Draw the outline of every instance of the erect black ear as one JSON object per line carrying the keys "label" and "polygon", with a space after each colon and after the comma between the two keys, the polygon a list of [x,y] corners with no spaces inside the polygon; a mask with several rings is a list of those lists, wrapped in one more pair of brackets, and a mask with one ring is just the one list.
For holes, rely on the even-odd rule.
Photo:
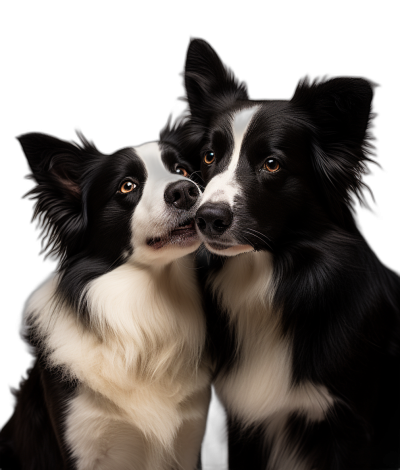
{"label": "erect black ear", "polygon": [[80,190],[81,168],[84,161],[82,151],[77,145],[64,141],[48,135],[37,133],[24,134],[18,138],[32,171],[32,177],[40,184],[52,183],[55,190],[62,191],[66,197],[80,198],[81,188]]}
{"label": "erect black ear", "polygon": [[331,206],[338,212],[343,204],[351,204],[353,194],[362,202],[363,198],[362,190],[365,186],[362,180],[363,174],[367,173],[366,162],[373,161],[368,155],[371,148],[368,128],[371,118],[371,104],[373,96],[373,85],[368,81],[361,78],[337,78],[322,82],[315,82],[311,83],[306,79],[299,83],[291,102],[305,110],[311,119],[311,126],[313,154],[313,162]]}
{"label": "erect black ear", "polygon": [[247,100],[248,96],[245,83],[240,83],[229,69],[226,68],[212,47],[206,41],[199,39],[194,39],[190,42],[187,54],[185,68],[185,84],[188,101],[192,117],[200,122],[208,122],[211,115],[225,108],[237,100]]}
{"label": "erect black ear", "polygon": [[31,178],[38,183],[27,195],[36,200],[34,219],[38,218],[43,228],[42,235],[49,252],[59,255],[63,258],[67,252],[74,252],[77,248],[82,239],[86,220],[82,190],[83,184],[83,176],[89,161],[98,156],[99,152],[81,136],[82,146],[60,140],[50,136],[38,133],[30,133],[18,137],[32,172]]}

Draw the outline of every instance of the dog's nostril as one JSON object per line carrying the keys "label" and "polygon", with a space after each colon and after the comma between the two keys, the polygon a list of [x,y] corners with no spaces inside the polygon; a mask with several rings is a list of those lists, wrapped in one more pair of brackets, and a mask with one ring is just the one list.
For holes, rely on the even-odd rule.
{"label": "dog's nostril", "polygon": [[177,191],[173,192],[172,196],[173,200],[172,202],[174,202],[178,201],[181,197],[182,195],[180,191]]}
{"label": "dog's nostril", "polygon": [[213,222],[213,223],[216,229],[218,230],[222,230],[224,231],[230,224],[229,222],[227,223],[220,219],[218,219]]}
{"label": "dog's nostril", "polygon": [[202,218],[197,218],[196,221],[196,223],[199,229],[202,230],[206,228],[206,223],[204,219]]}

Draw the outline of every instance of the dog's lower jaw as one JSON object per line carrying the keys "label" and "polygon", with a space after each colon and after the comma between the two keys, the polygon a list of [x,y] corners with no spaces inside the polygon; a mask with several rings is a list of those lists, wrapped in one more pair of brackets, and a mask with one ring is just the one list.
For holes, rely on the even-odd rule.
{"label": "dog's lower jaw", "polygon": [[236,244],[238,245],[224,245],[216,243],[210,242],[209,240],[204,242],[205,247],[212,253],[222,256],[226,256],[229,257],[238,255],[244,253],[246,253],[254,251],[254,247],[250,245]]}
{"label": "dog's lower jaw", "polygon": [[170,243],[159,249],[155,249],[144,242],[135,247],[132,255],[129,260],[130,263],[146,266],[150,269],[156,268],[158,270],[168,265],[181,258],[183,258],[194,252],[200,247],[201,243],[197,236],[182,240],[182,243]]}

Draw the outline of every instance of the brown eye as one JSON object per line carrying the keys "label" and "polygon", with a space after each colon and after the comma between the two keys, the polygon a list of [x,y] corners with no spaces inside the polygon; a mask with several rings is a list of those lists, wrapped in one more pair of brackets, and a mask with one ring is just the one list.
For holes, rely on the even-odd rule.
{"label": "brown eye", "polygon": [[270,158],[264,163],[263,168],[266,170],[271,173],[277,172],[280,168],[280,165],[278,161],[274,158]]}
{"label": "brown eye", "polygon": [[176,173],[185,177],[188,177],[188,173],[186,169],[184,167],[178,166],[180,167],[176,167]]}
{"label": "brown eye", "polygon": [[123,193],[128,193],[133,191],[137,186],[136,184],[129,180],[123,182],[120,188],[120,192]]}
{"label": "brown eye", "polygon": [[204,158],[204,162],[208,165],[212,164],[213,163],[215,159],[215,155],[214,152],[210,151],[209,151],[205,153]]}

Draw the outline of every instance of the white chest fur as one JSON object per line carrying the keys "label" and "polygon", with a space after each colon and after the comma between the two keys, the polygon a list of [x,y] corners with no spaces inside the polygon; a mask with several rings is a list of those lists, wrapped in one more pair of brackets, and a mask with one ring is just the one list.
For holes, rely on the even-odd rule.
{"label": "white chest fur", "polygon": [[324,387],[316,386],[309,382],[293,387],[291,381],[291,356],[292,352],[290,340],[282,336],[279,319],[279,312],[272,311],[270,301],[273,294],[271,290],[272,259],[269,253],[246,253],[233,258],[226,259],[223,269],[211,280],[211,286],[219,301],[220,306],[227,312],[231,325],[235,328],[240,356],[240,360],[234,369],[228,374],[217,378],[215,385],[218,394],[228,410],[239,418],[243,424],[249,425],[267,420],[275,415],[295,411],[301,412],[313,420],[323,419],[324,412],[332,403],[332,398]]}
{"label": "white chest fur", "polygon": [[74,313],[65,308],[55,309],[54,297],[57,279],[53,278],[43,286],[32,296],[27,309],[38,330],[40,337],[45,339],[49,362],[80,382],[86,391],[90,390],[105,405],[101,408],[104,416],[131,424],[148,438],[161,442],[166,447],[170,446],[183,420],[194,419],[207,410],[207,403],[199,410],[197,397],[192,407],[190,399],[203,392],[208,396],[209,371],[202,359],[205,336],[205,325],[196,283],[192,257],[188,256],[178,260],[164,268],[154,271],[127,263],[93,281],[88,287],[87,296],[92,330],[84,329]]}

